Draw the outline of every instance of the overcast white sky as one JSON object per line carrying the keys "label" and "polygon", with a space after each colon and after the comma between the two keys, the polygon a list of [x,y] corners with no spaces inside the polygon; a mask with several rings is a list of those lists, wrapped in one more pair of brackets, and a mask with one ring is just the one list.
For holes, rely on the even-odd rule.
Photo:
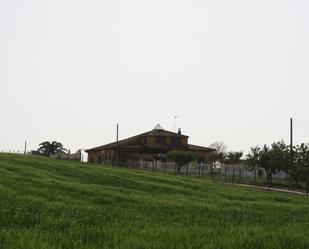
{"label": "overcast white sky", "polygon": [[303,0],[160,0],[152,1],[144,0],[88,1],[70,0],[0,0],[0,118],[0,150],[22,149],[25,139],[29,144],[29,149],[35,149],[40,142],[47,140],[59,140],[69,149],[87,148],[104,144],[114,140],[116,123],[120,122],[120,139],[150,130],[159,122],[166,130],[173,130],[173,116],[178,114],[177,124],[190,139],[190,143],[207,146],[216,141],[224,141],[230,150],[242,150],[246,153],[251,146],[283,139],[288,142],[290,116],[295,117],[295,142],[309,142],[309,69],[309,1]]}

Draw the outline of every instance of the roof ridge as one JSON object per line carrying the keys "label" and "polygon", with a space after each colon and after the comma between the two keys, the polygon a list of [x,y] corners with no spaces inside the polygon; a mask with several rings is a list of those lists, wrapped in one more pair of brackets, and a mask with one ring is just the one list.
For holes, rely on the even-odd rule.
{"label": "roof ridge", "polygon": [[[175,135],[179,137],[188,137],[188,136],[181,134],[176,133],[171,131],[163,130],[152,130],[130,137],[128,137],[124,139],[118,141],[118,145],[124,145],[131,140],[148,135],[149,135],[151,136],[156,134],[152,134],[157,132],[159,133],[161,132]],[[109,146],[113,146],[117,145],[117,141],[100,146],[96,147],[86,150],[86,152],[92,150],[96,150],[104,148]]]}

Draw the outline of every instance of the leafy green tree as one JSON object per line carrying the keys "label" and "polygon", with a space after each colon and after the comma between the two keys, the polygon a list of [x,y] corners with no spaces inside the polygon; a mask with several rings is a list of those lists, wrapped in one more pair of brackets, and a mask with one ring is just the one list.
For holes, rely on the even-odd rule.
{"label": "leafy green tree", "polygon": [[252,168],[256,168],[256,167],[264,169],[266,173],[268,185],[272,184],[272,175],[277,172],[281,170],[285,171],[288,169],[289,159],[289,150],[287,145],[282,141],[273,143],[269,148],[266,144],[261,148],[257,146],[252,148],[250,152],[247,156],[247,164]]}
{"label": "leafy green tree", "polygon": [[257,167],[262,168],[265,170],[267,178],[268,185],[270,185],[272,177],[272,175],[275,171],[270,161],[271,161],[271,157],[270,148],[266,145],[265,145],[261,148],[257,146],[251,149],[250,153],[247,156],[247,163],[253,168]]}
{"label": "leafy green tree", "polygon": [[150,154],[144,153],[146,154],[142,154],[140,157],[141,160],[145,162],[152,162],[154,160],[154,156]]}
{"label": "leafy green tree", "polygon": [[129,160],[132,162],[136,162],[140,160],[140,154],[136,153],[134,153],[129,156]]}
{"label": "leafy green tree", "polygon": [[290,156],[289,147],[283,142],[285,141],[281,141],[279,142],[275,142],[272,144],[269,152],[270,156],[269,166],[271,169],[270,175],[267,176],[270,177],[270,181],[272,181],[272,173],[275,173],[280,171],[289,172],[289,168],[290,163],[289,162]]}
{"label": "leafy green tree", "polygon": [[67,152],[67,151],[61,143],[56,141],[48,142],[50,141],[45,141],[38,145],[40,146],[38,150],[39,151],[44,155],[48,156],[56,154],[64,153]]}
{"label": "leafy green tree", "polygon": [[266,145],[264,145],[259,152],[258,161],[258,162],[257,166],[264,169],[266,173],[267,178],[267,182],[269,187],[272,181],[272,174],[276,172],[276,170],[272,167],[271,160],[271,155],[270,148]]}
{"label": "leafy green tree", "polygon": [[260,152],[261,148],[258,146],[254,147],[253,146],[250,150],[249,154],[246,155],[247,159],[246,160],[246,165],[248,165],[250,170],[251,170],[255,169],[258,165]]}
{"label": "leafy green tree", "polygon": [[187,165],[191,162],[195,160],[195,156],[192,152],[188,151],[180,150],[172,150],[167,153],[167,158],[176,163],[178,173],[180,173],[181,167]]}
{"label": "leafy green tree", "polygon": [[229,164],[237,164],[239,163],[242,156],[243,156],[243,152],[228,152],[226,157],[224,161],[224,163]]}
{"label": "leafy green tree", "polygon": [[294,165],[301,178],[307,182],[308,182],[309,174],[309,145],[307,144],[302,143],[302,144],[295,147],[294,156],[295,162],[294,160]]}
{"label": "leafy green tree", "polygon": [[271,154],[271,158],[270,163],[274,169],[275,169],[278,171],[283,170],[281,171],[288,172],[290,167],[289,166],[290,155],[289,146],[288,146],[283,142],[285,141],[281,141],[279,142],[274,142],[271,146],[270,152]]}

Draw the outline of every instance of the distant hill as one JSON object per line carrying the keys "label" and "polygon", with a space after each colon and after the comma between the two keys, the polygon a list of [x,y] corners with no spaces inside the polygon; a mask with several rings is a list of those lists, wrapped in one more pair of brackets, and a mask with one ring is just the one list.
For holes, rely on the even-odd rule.
{"label": "distant hill", "polygon": [[152,249],[156,248],[173,249],[197,249],[202,248],[221,249],[290,248],[309,249],[309,199],[305,197],[238,187],[212,182],[208,180],[165,175],[157,173],[56,160],[42,157],[0,154],[0,249],[79,249],[83,248],[132,249]]}

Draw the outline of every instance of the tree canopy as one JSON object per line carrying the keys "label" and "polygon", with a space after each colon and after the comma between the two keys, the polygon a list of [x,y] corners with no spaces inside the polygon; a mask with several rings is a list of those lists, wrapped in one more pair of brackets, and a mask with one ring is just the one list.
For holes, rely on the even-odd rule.
{"label": "tree canopy", "polygon": [[238,164],[240,162],[242,155],[243,157],[243,152],[228,152],[224,160],[224,163],[229,164]]}
{"label": "tree canopy", "polygon": [[304,178],[308,178],[309,176],[309,145],[307,144],[302,143],[302,144],[295,147],[294,156],[294,167],[297,169],[293,171],[295,171],[300,174],[300,177]]}
{"label": "tree canopy", "polygon": [[185,165],[187,165],[191,162],[196,158],[194,154],[193,153],[189,151],[179,150],[171,150],[173,151],[169,151],[167,154],[168,159],[175,162],[177,166],[178,170],[179,173],[181,168],[181,167]]}
{"label": "tree canopy", "polygon": [[39,151],[44,155],[48,156],[56,154],[65,153],[67,151],[61,143],[56,141],[48,142],[50,141],[45,141],[38,145],[40,146],[38,150]]}
{"label": "tree canopy", "polygon": [[272,174],[273,174],[281,170],[282,171],[289,172],[289,162],[290,154],[288,146],[282,141],[272,143],[271,146],[264,145],[262,148],[258,146],[251,148],[250,152],[247,156],[247,164],[252,168],[263,168],[265,171],[267,176],[268,184],[270,184],[272,180]]}
{"label": "tree canopy", "polygon": [[216,149],[215,150],[215,151],[211,153],[210,160],[214,162],[218,162],[223,163],[225,159],[227,154],[226,149],[227,151],[227,146],[222,142],[216,142],[212,144],[211,143],[210,148]]}

